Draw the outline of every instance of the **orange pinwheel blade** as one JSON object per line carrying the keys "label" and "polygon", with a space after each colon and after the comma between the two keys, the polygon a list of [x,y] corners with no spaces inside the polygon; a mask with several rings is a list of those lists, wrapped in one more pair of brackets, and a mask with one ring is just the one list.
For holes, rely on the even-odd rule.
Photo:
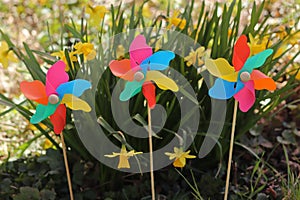
{"label": "orange pinwheel blade", "polygon": [[48,101],[48,98],[46,94],[46,90],[44,84],[40,81],[36,80],[31,82],[24,81],[20,83],[20,88],[22,92],[25,96],[27,98],[41,104],[47,105]]}
{"label": "orange pinwheel blade", "polygon": [[247,43],[247,38],[245,35],[241,35],[243,36],[240,36],[236,43],[234,47],[233,57],[232,62],[235,69],[235,71],[237,71],[241,70],[248,57],[250,56],[250,49]]}
{"label": "orange pinwheel blade", "polygon": [[109,67],[112,73],[116,76],[121,78],[125,80],[132,81],[133,81],[134,77],[135,70],[131,70],[130,60],[129,59],[125,59],[123,60],[114,60],[109,63]]}
{"label": "orange pinwheel blade", "polygon": [[261,90],[266,89],[270,91],[274,91],[276,89],[276,85],[274,80],[258,70],[253,70],[253,72],[251,74],[251,78],[254,82],[254,86],[256,90]]}

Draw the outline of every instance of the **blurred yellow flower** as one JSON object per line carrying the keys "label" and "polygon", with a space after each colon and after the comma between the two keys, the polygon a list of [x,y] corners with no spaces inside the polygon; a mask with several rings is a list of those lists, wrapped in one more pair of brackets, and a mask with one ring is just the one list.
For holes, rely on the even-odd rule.
{"label": "blurred yellow flower", "polygon": [[168,23],[169,23],[167,27],[167,29],[170,29],[172,26],[173,25],[180,28],[181,30],[185,28],[186,24],[186,20],[184,19],[182,19],[178,18],[178,17],[180,13],[177,9],[173,14],[172,17],[167,18]]}
{"label": "blurred yellow flower", "polygon": [[7,43],[3,41],[1,41],[0,44],[0,62],[4,68],[7,68],[9,64],[9,62],[18,62],[18,60],[16,56],[14,55],[13,51],[10,50]]}
{"label": "blurred yellow flower", "polygon": [[110,158],[111,158],[119,156],[119,161],[118,166],[119,170],[121,168],[130,168],[130,165],[128,160],[130,156],[131,157],[138,154],[142,154],[142,152],[136,152],[133,150],[132,150],[128,152],[127,153],[126,146],[124,145],[122,145],[120,153],[115,153],[114,151],[112,155],[103,155]]}
{"label": "blurred yellow flower", "polygon": [[283,40],[287,35],[287,33],[285,29],[285,26],[282,25],[278,27],[278,32],[276,34],[279,38],[279,39]]}
{"label": "blurred yellow flower", "polygon": [[179,148],[175,147],[174,148],[174,153],[166,152],[165,155],[169,156],[170,161],[171,160],[175,159],[174,163],[173,161],[173,166],[176,167],[178,167],[183,168],[186,164],[186,159],[190,159],[195,158],[197,157],[193,155],[189,155],[190,151],[189,149],[187,152],[184,152],[182,147]]}
{"label": "blurred yellow flower", "polygon": [[87,60],[91,60],[95,58],[96,54],[96,51],[94,49],[94,45],[90,43],[84,43],[80,42],[78,43],[73,47],[76,49],[75,53],[78,54],[83,54],[85,59]]}
{"label": "blurred yellow flower", "polygon": [[123,45],[118,45],[116,51],[116,56],[119,60],[119,58],[124,58],[125,53],[125,49]]}
{"label": "blurred yellow flower", "polygon": [[184,57],[184,61],[187,61],[187,63],[186,63],[189,68],[192,65],[199,66],[203,64],[205,62],[202,59],[202,58],[205,54],[205,49],[204,47],[200,47],[195,50],[197,51],[192,50],[189,54],[188,56]]}
{"label": "blurred yellow flower", "polygon": [[53,147],[53,143],[48,139],[46,138],[43,144],[43,149],[45,150]]}
{"label": "blurred yellow flower", "polygon": [[258,36],[258,34],[255,38],[250,34],[249,33],[250,43],[248,43],[249,47],[250,47],[251,55],[254,55],[263,51],[266,49],[268,44],[269,44],[270,47],[271,44],[267,36],[263,37],[263,39],[260,39]]}
{"label": "blurred yellow flower", "polygon": [[[52,56],[56,56],[60,58],[60,60],[62,60],[66,65],[66,69],[64,70],[69,71],[70,67],[68,64],[65,54],[63,50],[60,51],[51,53],[50,55]],[[73,62],[76,62],[77,61],[77,57],[75,55],[76,52],[69,52],[69,56],[72,64],[72,69],[73,67]]]}
{"label": "blurred yellow flower", "polygon": [[99,5],[94,7],[90,4],[89,3],[86,7],[86,14],[87,12],[90,16],[90,18],[89,18],[92,25],[99,26],[101,21],[104,18],[105,14],[109,11],[105,8],[107,7],[101,6]]}

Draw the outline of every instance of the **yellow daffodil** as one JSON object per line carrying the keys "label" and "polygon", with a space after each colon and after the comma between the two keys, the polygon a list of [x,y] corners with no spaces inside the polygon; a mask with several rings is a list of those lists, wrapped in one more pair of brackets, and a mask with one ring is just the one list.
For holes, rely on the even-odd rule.
{"label": "yellow daffodil", "polygon": [[181,30],[185,28],[186,24],[186,20],[184,19],[177,18],[179,17],[177,16],[181,13],[177,10],[173,13],[172,17],[167,18],[168,23],[169,23],[167,27],[167,29],[170,29],[172,25],[173,25],[180,28]]}
{"label": "yellow daffodil", "polygon": [[279,38],[279,39],[283,40],[287,35],[287,33],[285,29],[285,26],[282,25],[278,27],[278,32],[276,34]]}
{"label": "yellow daffodil", "polygon": [[199,66],[203,64],[205,62],[202,59],[202,58],[205,54],[205,49],[204,47],[200,47],[195,50],[197,51],[192,50],[189,54],[188,56],[184,57],[184,61],[188,62],[186,63],[189,68],[191,65],[195,65]]}
{"label": "yellow daffodil", "polygon": [[96,54],[96,51],[94,49],[94,45],[90,43],[84,43],[80,42],[78,43],[73,47],[76,49],[75,53],[79,54],[83,54],[85,59],[87,60],[91,60],[95,58]]}
{"label": "yellow daffodil", "polygon": [[170,161],[171,160],[175,159],[174,163],[173,161],[173,166],[176,167],[178,167],[183,168],[186,164],[186,159],[190,159],[195,158],[197,157],[193,155],[189,155],[190,151],[189,149],[187,152],[184,152],[182,147],[179,148],[175,147],[174,148],[174,153],[166,152],[165,155],[169,156]]}
{"label": "yellow daffodil", "polygon": [[142,154],[142,152],[136,152],[133,150],[132,150],[128,152],[127,153],[126,146],[124,145],[122,145],[120,153],[115,153],[114,151],[112,155],[104,155],[107,157],[111,158],[119,156],[119,161],[118,166],[119,170],[121,168],[130,168],[130,165],[128,160],[130,156],[131,157],[138,154]]}
{"label": "yellow daffodil", "polygon": [[116,56],[119,60],[119,58],[124,58],[125,53],[125,49],[123,45],[118,45],[116,51]]}
{"label": "yellow daffodil", "polygon": [[99,5],[94,7],[90,4],[89,3],[86,7],[86,14],[87,12],[90,16],[90,18],[89,18],[92,25],[97,26],[99,26],[101,21],[104,18],[105,14],[109,11],[105,8],[107,7],[101,6]]}
{"label": "yellow daffodil", "polygon": [[3,41],[1,42],[0,43],[0,62],[4,68],[7,68],[10,61],[11,62],[18,62],[18,60],[16,56],[14,55],[13,51],[10,50],[7,43]]}
{"label": "yellow daffodil", "polygon": [[[69,71],[70,67],[68,64],[65,54],[63,50],[60,51],[51,53],[51,56],[56,56],[60,58],[60,60],[62,60],[65,64],[66,62],[66,69],[64,70]],[[73,62],[76,62],[77,61],[77,57],[75,55],[76,52],[69,52],[69,55],[72,65],[73,68]]]}
{"label": "yellow daffodil", "polygon": [[43,144],[43,149],[45,150],[53,147],[53,143],[48,139],[46,138]]}
{"label": "yellow daffodil", "polygon": [[261,39],[257,36],[255,38],[250,34],[249,33],[250,43],[247,44],[250,46],[251,55],[254,55],[263,51],[266,49],[268,44],[269,44],[270,47],[271,44],[268,39],[268,37],[263,37],[265,38]]}

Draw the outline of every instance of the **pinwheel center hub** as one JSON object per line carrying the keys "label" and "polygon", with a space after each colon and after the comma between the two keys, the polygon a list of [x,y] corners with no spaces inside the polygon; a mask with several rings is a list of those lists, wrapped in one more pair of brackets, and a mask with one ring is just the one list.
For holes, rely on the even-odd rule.
{"label": "pinwheel center hub", "polygon": [[57,104],[59,102],[59,98],[58,95],[54,94],[51,94],[50,96],[49,94],[48,101],[50,104]]}
{"label": "pinwheel center hub", "polygon": [[142,81],[144,78],[144,74],[141,72],[139,71],[135,73],[134,76],[134,80],[138,82]]}
{"label": "pinwheel center hub", "polygon": [[247,71],[243,72],[240,74],[240,79],[244,82],[245,82],[249,81],[251,77],[249,72],[245,72]]}

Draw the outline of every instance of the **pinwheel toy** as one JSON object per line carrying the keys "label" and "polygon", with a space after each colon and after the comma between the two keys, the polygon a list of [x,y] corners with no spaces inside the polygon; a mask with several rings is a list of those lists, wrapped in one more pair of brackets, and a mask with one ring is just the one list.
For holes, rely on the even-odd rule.
{"label": "pinwheel toy", "polygon": [[175,56],[173,52],[169,51],[159,51],[153,54],[152,53],[152,48],[146,44],[146,40],[144,36],[138,35],[132,42],[129,49],[130,59],[116,60],[111,61],[109,65],[111,72],[116,76],[128,81],[125,86],[125,88],[120,95],[120,101],[126,101],[137,94],[142,91],[144,96],[147,100],[150,108],[154,108],[156,103],[155,88],[153,81],[160,89],[165,90],[169,89],[175,92],[178,91],[178,87],[176,83],[171,79],[166,76],[157,70],[164,70],[168,68],[170,62]]}
{"label": "pinwheel toy", "polygon": [[175,56],[174,52],[168,51],[160,51],[153,53],[151,47],[146,44],[146,40],[144,36],[138,35],[132,42],[129,48],[130,59],[116,60],[111,61],[109,65],[111,71],[114,75],[123,79],[127,81],[124,89],[121,93],[119,97],[121,101],[126,101],[137,94],[138,94],[141,90],[148,103],[148,123],[149,143],[150,165],[151,187],[152,199],[155,199],[154,181],[153,166],[152,141],[151,118],[151,113],[150,109],[154,108],[156,104],[155,86],[153,82],[162,90],[166,90],[168,89],[175,92],[179,90],[178,86],[174,81],[163,74],[156,70],[164,70],[168,68],[170,62]]}
{"label": "pinwheel toy", "polygon": [[276,85],[273,79],[267,76],[258,70],[255,69],[262,66],[265,62],[268,57],[273,53],[273,49],[267,49],[249,58],[250,53],[250,49],[247,43],[247,37],[243,34],[237,41],[234,47],[233,57],[232,61],[233,67],[223,58],[219,58],[215,60],[207,59],[205,63],[208,70],[212,75],[218,77],[215,82],[214,86],[209,90],[209,95],[214,98],[219,99],[228,99],[233,96],[239,103],[239,107],[241,111],[246,112],[252,107],[255,102],[255,89],[258,90],[266,89],[272,91],[276,89]]}
{"label": "pinwheel toy", "polygon": [[24,81],[20,83],[20,88],[25,97],[38,103],[35,113],[30,120],[31,124],[36,124],[40,122],[50,116],[50,121],[52,122],[55,134],[60,134],[64,128],[66,121],[66,106],[74,110],[82,110],[88,112],[91,110],[90,106],[84,101],[78,98],[78,97],[82,95],[85,90],[90,88],[91,86],[90,82],[85,80],[79,79],[68,82],[69,78],[68,74],[65,71],[65,63],[62,61],[57,61],[48,71],[46,77],[46,83],[45,87],[41,81],[37,80],[30,82]]}
{"label": "pinwheel toy", "polygon": [[84,101],[78,98],[78,97],[82,95],[84,91],[90,88],[91,86],[90,82],[82,79],[79,79],[68,82],[69,78],[68,74],[65,71],[66,64],[62,61],[57,61],[54,65],[50,67],[46,75],[46,84],[44,85],[41,81],[37,80],[30,82],[25,81],[21,82],[20,87],[21,90],[25,96],[25,97],[38,103],[35,114],[31,117],[30,121],[32,124],[36,124],[40,122],[50,116],[50,121],[52,122],[54,131],[56,134],[60,134],[61,138],[63,152],[64,158],[68,181],[69,188],[71,200],[74,199],[72,191],[71,183],[67,158],[66,150],[64,140],[62,132],[66,123],[66,106],[74,110],[82,110],[88,112],[91,110],[90,106]]}
{"label": "pinwheel toy", "polygon": [[247,37],[243,34],[237,41],[234,47],[233,52],[232,66],[223,58],[219,58],[215,60],[208,59],[204,62],[209,72],[217,78],[213,86],[209,91],[209,95],[213,98],[220,99],[228,99],[234,96],[235,102],[231,134],[227,172],[225,191],[224,200],[227,200],[228,196],[229,181],[232,156],[237,110],[239,104],[239,109],[243,112],[247,112],[252,107],[255,102],[255,89],[258,90],[266,89],[272,91],[276,89],[276,85],[273,79],[267,76],[255,68],[261,67],[269,56],[273,53],[273,49],[267,49],[251,57],[250,57],[250,49],[247,43]]}

